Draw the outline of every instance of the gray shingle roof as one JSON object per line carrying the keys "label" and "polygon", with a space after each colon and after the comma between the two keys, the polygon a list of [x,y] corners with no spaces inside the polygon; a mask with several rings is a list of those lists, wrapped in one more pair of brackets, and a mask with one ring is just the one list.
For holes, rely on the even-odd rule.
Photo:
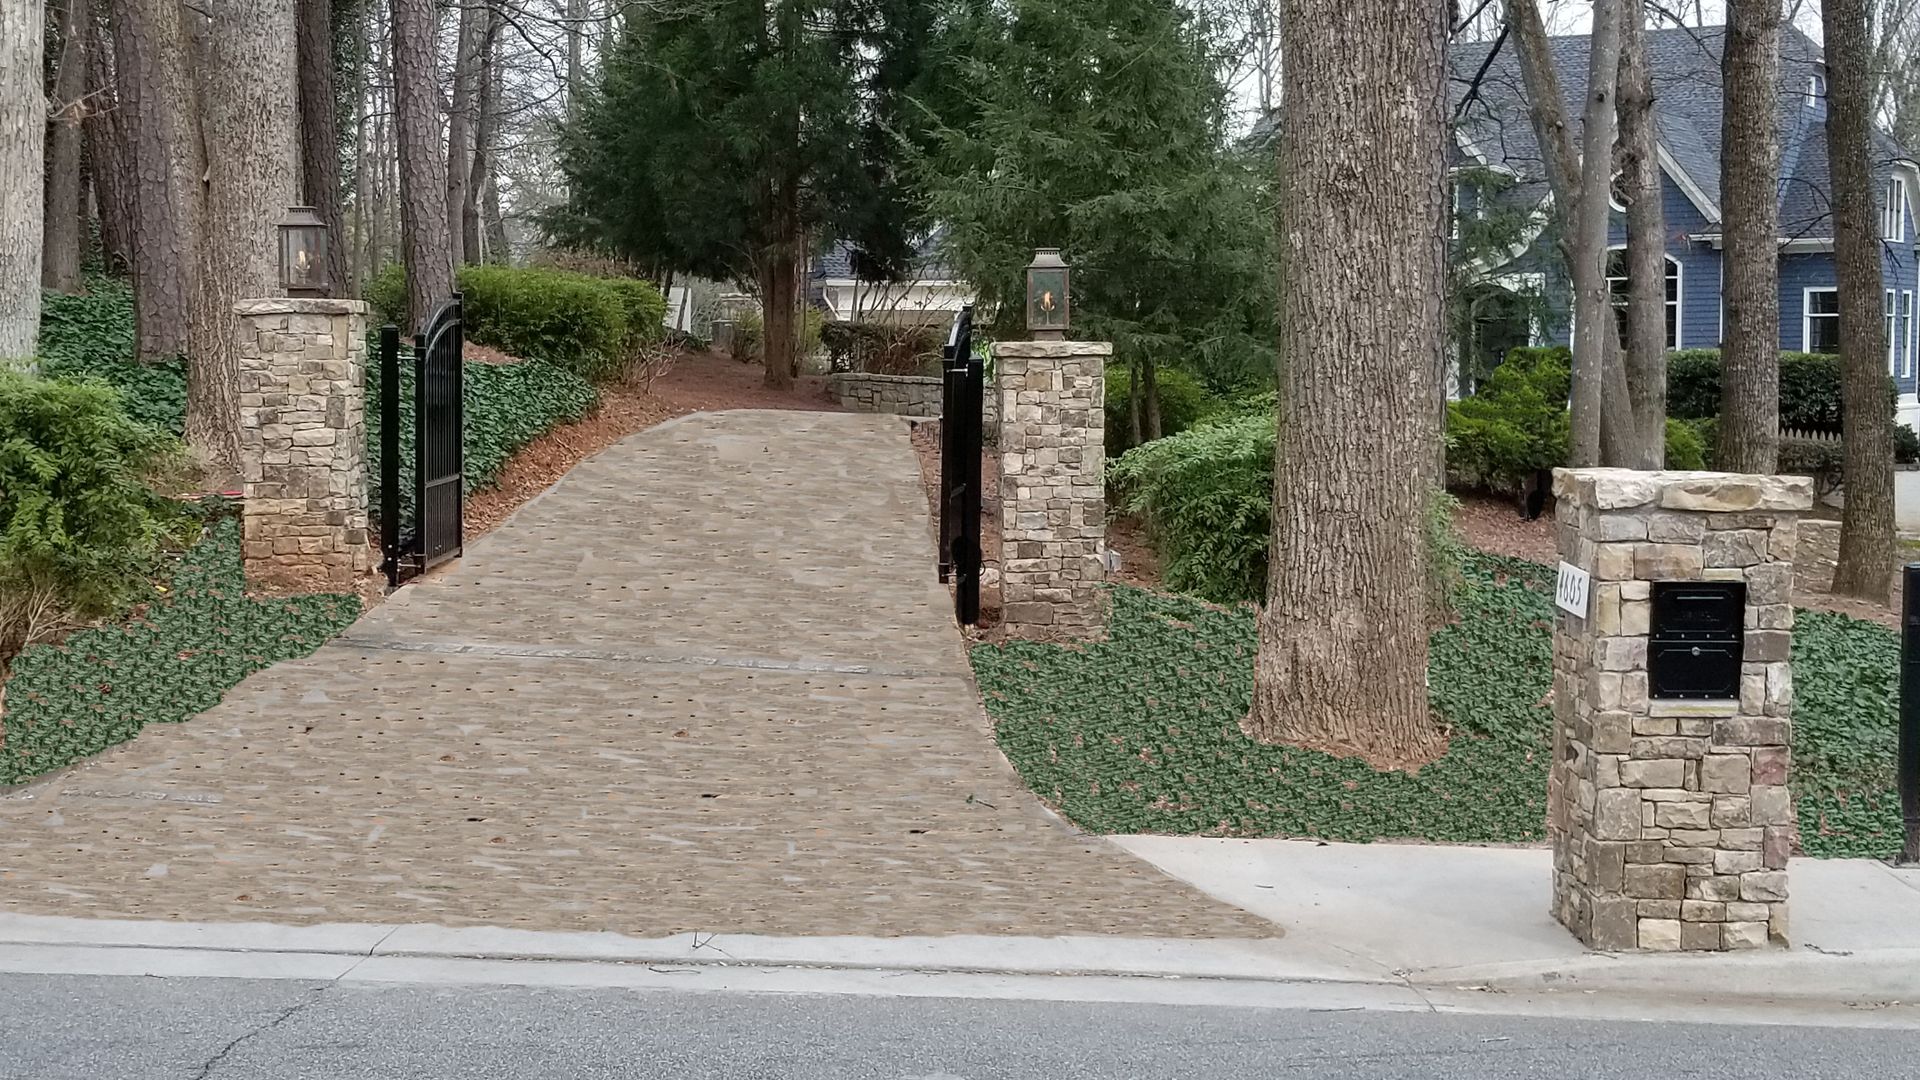
{"label": "gray shingle roof", "polygon": [[[937,229],[916,243],[910,278],[922,281],[949,280],[950,272],[939,260],[939,247],[944,235],[944,229]],[[834,241],[821,255],[816,256],[810,269],[810,276],[815,279],[851,279],[855,276],[853,268],[854,245],[846,241]]]}
{"label": "gray shingle roof", "polygon": [[[1719,70],[1724,27],[1658,29],[1649,32],[1647,44],[1661,143],[1676,164],[1713,205],[1717,205],[1720,181],[1722,89]],[[1784,236],[1831,235],[1827,222],[1827,163],[1823,108],[1807,107],[1808,77],[1823,70],[1820,47],[1795,28],[1783,31],[1780,88],[1776,114],[1782,142],[1781,220]],[[1492,163],[1503,163],[1518,173],[1530,195],[1544,195],[1544,179],[1539,150],[1530,125],[1516,50],[1504,46],[1491,65],[1461,120],[1461,132]],[[1550,38],[1549,44],[1570,121],[1578,138],[1587,77],[1589,39],[1583,35]],[[1450,52],[1451,101],[1458,109],[1493,43],[1457,43]],[[1881,161],[1911,157],[1883,133],[1876,133],[1876,152]]]}

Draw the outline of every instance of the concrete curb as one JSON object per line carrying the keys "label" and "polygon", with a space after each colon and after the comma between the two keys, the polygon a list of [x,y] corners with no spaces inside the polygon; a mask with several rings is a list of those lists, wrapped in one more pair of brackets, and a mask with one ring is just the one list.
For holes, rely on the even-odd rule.
{"label": "concrete curb", "polygon": [[1217,940],[1068,937],[930,936],[890,938],[858,937],[785,937],[758,935],[686,933],[659,938],[637,938],[610,932],[537,931],[508,928],[373,924],[329,924],[301,927],[259,923],[186,923],[0,914],[0,946],[51,946],[73,948],[135,948],[353,956],[690,965],[795,967],[1027,975],[1086,975],[1405,985],[1387,972],[1362,970],[1302,953],[1282,940]]}
{"label": "concrete curb", "polygon": [[1634,997],[1697,998],[1721,1002],[1920,1002],[1920,949],[1902,948],[1831,954],[1803,948],[1754,953],[1657,956],[1592,954],[1578,957],[1391,972],[1360,958],[1313,952],[1288,940],[1204,940],[1086,937],[796,937],[690,933],[643,939],[609,932],[556,932],[507,928],[377,924],[276,925],[104,920],[0,913],[0,971],[10,949],[125,950],[264,955],[286,958],[464,960],[733,968],[807,968],[849,971],[1213,980],[1385,987],[1442,992],[1469,990],[1522,995],[1577,993]]}

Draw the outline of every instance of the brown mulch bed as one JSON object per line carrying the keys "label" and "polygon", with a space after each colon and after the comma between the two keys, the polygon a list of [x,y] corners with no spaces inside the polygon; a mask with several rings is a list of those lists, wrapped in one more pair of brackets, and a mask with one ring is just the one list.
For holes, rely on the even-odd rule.
{"label": "brown mulch bed", "polygon": [[[671,369],[646,389],[619,381],[600,386],[600,404],[580,421],[553,429],[515,453],[492,486],[468,496],[463,520],[469,540],[494,529],[516,509],[552,485],[580,461],[626,437],[678,415],[722,409],[779,409],[837,411],[840,406],[825,396],[823,378],[803,377],[788,391],[765,388],[762,366],[739,362],[719,353],[681,352]],[[469,352],[468,357],[483,362],[515,362],[510,358],[482,359]]]}

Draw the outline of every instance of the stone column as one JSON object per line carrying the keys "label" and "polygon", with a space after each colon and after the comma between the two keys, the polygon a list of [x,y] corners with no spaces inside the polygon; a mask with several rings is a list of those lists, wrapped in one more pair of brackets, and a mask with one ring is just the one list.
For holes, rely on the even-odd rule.
{"label": "stone column", "polygon": [[234,308],[240,322],[240,410],[245,565],[249,578],[281,587],[349,587],[370,570],[365,421],[366,304],[362,301],[298,298],[245,299]]}
{"label": "stone column", "polygon": [[1095,633],[1104,625],[1101,588],[1105,580],[1104,425],[1104,367],[1112,346],[1105,342],[1040,341],[995,343],[993,352],[1000,421],[999,428],[1003,623],[1016,633],[1083,635]]}
{"label": "stone column", "polygon": [[[1793,559],[1799,515],[1811,507],[1812,487],[1807,478],[1606,469],[1562,469],[1554,473],[1561,560],[1591,575],[1585,617],[1557,611],[1554,638],[1554,743],[1548,795],[1549,830],[1554,849],[1553,914],[1588,946],[1605,951],[1742,949],[1786,941],[1787,865],[1796,830],[1788,785],[1792,683],[1789,663]],[[1738,695],[1722,700],[1665,700],[1650,693],[1649,656],[1654,584],[1669,581],[1736,581],[1746,589]]]}

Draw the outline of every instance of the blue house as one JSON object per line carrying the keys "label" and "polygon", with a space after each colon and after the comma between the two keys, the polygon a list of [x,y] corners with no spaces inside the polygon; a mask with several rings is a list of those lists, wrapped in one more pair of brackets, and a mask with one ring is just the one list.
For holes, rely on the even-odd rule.
{"label": "blue house", "polygon": [[[1478,267],[1458,355],[1483,360],[1515,344],[1567,344],[1570,339],[1570,292],[1545,232],[1547,190],[1515,50],[1508,44],[1487,66],[1488,43],[1463,43],[1450,52],[1450,82],[1457,123],[1454,169],[1455,236],[1477,219],[1521,209],[1531,226],[1519,230],[1511,251]],[[1718,348],[1724,327],[1721,297],[1721,27],[1654,29],[1647,43],[1656,103],[1667,258],[1668,345],[1674,349]],[[1838,351],[1838,307],[1828,180],[1825,68],[1820,46],[1791,27],[1783,31],[1782,69],[1776,113],[1782,151],[1780,191],[1780,347],[1790,351]],[[1876,131],[1872,159],[1879,211],[1890,371],[1898,383],[1900,420],[1920,429],[1920,206],[1920,169],[1915,153]],[[1576,142],[1586,87],[1589,41],[1584,35],[1551,38],[1550,47]],[[1624,292],[1625,212],[1616,202],[1610,230],[1616,290]],[[1522,292],[1544,303],[1513,303]]]}

